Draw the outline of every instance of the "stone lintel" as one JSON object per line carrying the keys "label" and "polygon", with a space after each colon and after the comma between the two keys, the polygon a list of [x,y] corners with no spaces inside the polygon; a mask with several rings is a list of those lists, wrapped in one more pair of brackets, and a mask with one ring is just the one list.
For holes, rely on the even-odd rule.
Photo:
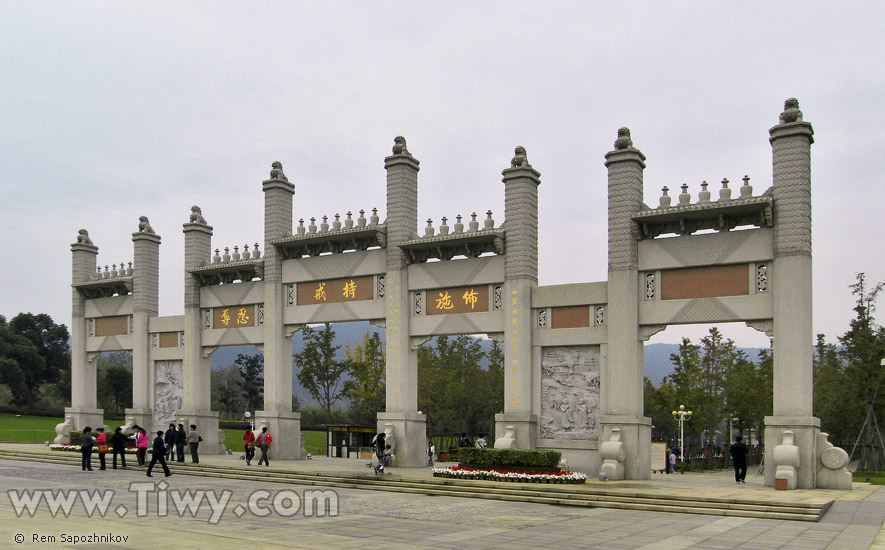
{"label": "stone lintel", "polygon": [[540,172],[529,166],[521,166],[519,167],[514,167],[508,168],[502,171],[502,180],[505,184],[512,180],[527,178],[533,181],[536,185],[540,185]]}
{"label": "stone lintel", "polygon": [[643,416],[631,415],[600,415],[599,420],[600,424],[621,425],[644,425],[651,426],[651,418]]}
{"label": "stone lintel", "polygon": [[262,190],[265,192],[275,189],[280,189],[294,195],[295,189],[295,185],[287,181],[275,179],[271,179],[269,180],[264,180],[262,183]]}
{"label": "stone lintel", "polygon": [[143,232],[136,232],[132,234],[132,238],[133,242],[143,240],[152,242],[158,244],[161,242],[161,238],[158,234]]}
{"label": "stone lintel", "polygon": [[384,160],[384,164],[385,170],[396,165],[404,164],[412,168],[417,172],[420,168],[419,167],[420,162],[410,155],[404,154],[397,154],[386,157]]}
{"label": "stone lintel", "polygon": [[813,136],[814,132],[811,124],[803,121],[799,121],[795,122],[776,125],[769,130],[770,136],[770,143],[780,138],[799,135],[806,136],[809,140],[809,144],[814,143]]}
{"label": "stone lintel", "polygon": [[768,416],[764,417],[764,427],[781,428],[787,429],[793,427],[820,428],[820,419],[815,417],[797,416]]}
{"label": "stone lintel", "polygon": [[183,224],[183,233],[194,232],[200,232],[205,233],[211,236],[213,233],[213,227],[208,225],[195,222],[190,222]]}
{"label": "stone lintel", "polygon": [[606,160],[605,165],[607,167],[614,163],[623,162],[636,162],[644,169],[646,166],[645,162],[646,158],[642,152],[634,148],[629,148],[627,149],[611,151],[604,156]]}

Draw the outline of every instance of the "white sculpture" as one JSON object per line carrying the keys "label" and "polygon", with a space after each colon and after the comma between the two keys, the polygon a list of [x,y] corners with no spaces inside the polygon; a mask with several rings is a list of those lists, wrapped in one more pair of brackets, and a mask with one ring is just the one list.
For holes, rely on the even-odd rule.
{"label": "white sculpture", "polygon": [[515,427],[511,425],[505,426],[505,435],[502,437],[496,439],[494,445],[494,449],[511,449],[516,448]]}
{"label": "white sculpture", "polygon": [[386,423],[384,428],[385,440],[385,447],[389,445],[392,456],[393,454],[392,461],[395,466],[396,462],[396,438],[394,434],[394,426],[390,423]]}
{"label": "white sculpture", "polygon": [[602,464],[600,468],[600,476],[604,475],[607,480],[623,480],[625,477],[625,469],[624,462],[626,458],[626,449],[625,445],[621,440],[622,434],[620,428],[612,428],[612,432],[610,440],[603,442],[600,446],[599,453],[602,460]]}
{"label": "white sculpture", "polygon": [[849,461],[849,455],[845,450],[834,446],[829,442],[827,433],[822,432],[817,435],[818,465],[816,488],[831,489],[852,490],[852,476],[846,467]]}
{"label": "white sculpture", "polygon": [[55,428],[56,436],[53,441],[54,444],[61,444],[68,443],[68,440],[70,433],[74,428],[72,415],[66,414],[64,418],[64,422],[57,424]]}
{"label": "white sculpture", "polygon": [[798,469],[800,465],[800,460],[799,447],[794,444],[794,433],[789,430],[783,432],[782,444],[775,447],[773,455],[775,468],[775,481],[777,487],[777,480],[786,480],[786,488],[790,490],[797,488],[798,474]]}
{"label": "white sculpture", "polygon": [[225,433],[222,429],[218,429],[218,453],[223,454],[227,452],[224,441],[225,441]]}

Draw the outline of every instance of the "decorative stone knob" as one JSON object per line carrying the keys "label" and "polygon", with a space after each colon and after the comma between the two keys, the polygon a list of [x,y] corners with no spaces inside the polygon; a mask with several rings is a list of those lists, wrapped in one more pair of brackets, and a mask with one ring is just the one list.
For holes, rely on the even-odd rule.
{"label": "decorative stone knob", "polygon": [[748,198],[752,197],[753,191],[753,187],[749,183],[750,178],[747,174],[742,178],[743,184],[740,188],[740,198]]}
{"label": "decorative stone knob", "polygon": [[471,220],[469,223],[469,231],[477,231],[479,227],[479,223],[477,220],[477,214],[478,213],[474,212],[471,215]]}
{"label": "decorative stone knob", "polygon": [[354,223],[353,219],[352,218],[352,212],[348,211],[346,214],[347,217],[344,223],[345,223],[345,228],[349,229],[353,227]]}
{"label": "decorative stone knob", "polygon": [[727,178],[723,178],[722,183],[722,187],[719,192],[719,201],[726,201],[731,199],[731,190],[728,186],[729,181]]}
{"label": "decorative stone knob", "polygon": [[708,183],[704,180],[701,185],[702,190],[699,193],[699,203],[705,203],[710,202],[711,193],[708,190]]}
{"label": "decorative stone knob", "polygon": [[427,226],[425,229],[425,235],[426,237],[430,237],[434,235],[435,231],[435,229],[432,225],[432,219],[428,218],[427,222]]}
{"label": "decorative stone knob", "polygon": [[682,191],[679,196],[679,206],[686,206],[690,204],[691,198],[690,194],[688,192],[688,185],[684,183],[681,187]]}
{"label": "decorative stone knob", "polygon": [[659,208],[669,208],[671,204],[672,197],[668,195],[669,188],[666,186],[662,188],[662,195],[659,201]]}

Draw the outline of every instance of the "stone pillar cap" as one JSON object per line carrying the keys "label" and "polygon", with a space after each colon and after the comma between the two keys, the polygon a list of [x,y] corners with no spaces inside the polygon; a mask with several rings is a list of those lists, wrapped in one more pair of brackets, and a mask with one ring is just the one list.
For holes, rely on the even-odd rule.
{"label": "stone pillar cap", "polygon": [[183,232],[194,232],[194,231],[207,233],[212,235],[213,231],[213,227],[206,224],[195,222],[188,222],[183,224]]}
{"label": "stone pillar cap", "polygon": [[151,241],[157,244],[161,243],[161,237],[154,233],[142,232],[136,232],[132,234],[132,240],[135,241],[142,240]]}

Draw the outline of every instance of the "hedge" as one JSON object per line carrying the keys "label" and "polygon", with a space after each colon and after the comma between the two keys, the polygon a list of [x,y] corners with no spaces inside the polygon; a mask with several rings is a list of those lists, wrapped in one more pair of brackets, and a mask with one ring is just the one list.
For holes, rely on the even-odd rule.
{"label": "hedge", "polygon": [[475,467],[514,467],[537,468],[558,468],[561,458],[560,451],[545,450],[502,449],[482,448],[465,448],[459,449],[458,459],[460,464]]}

